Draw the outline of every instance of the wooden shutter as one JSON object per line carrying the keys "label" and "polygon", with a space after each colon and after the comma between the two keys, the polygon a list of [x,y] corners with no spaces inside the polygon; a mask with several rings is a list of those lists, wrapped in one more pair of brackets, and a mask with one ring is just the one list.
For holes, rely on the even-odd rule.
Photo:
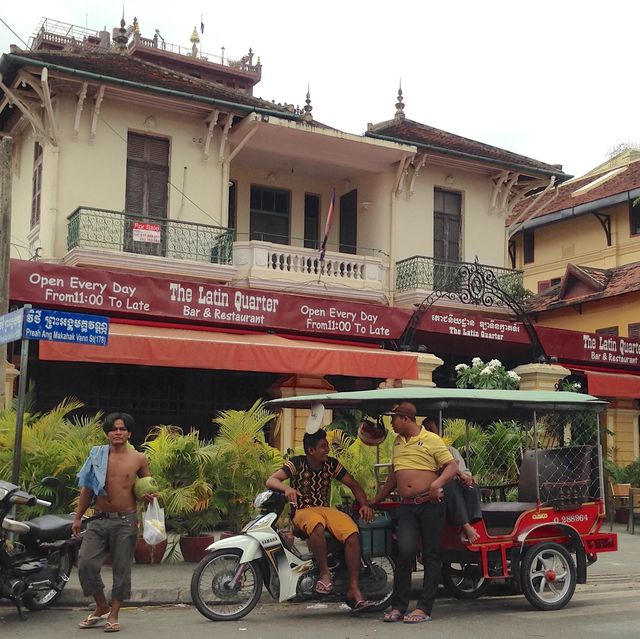
{"label": "wooden shutter", "polygon": [[633,323],[628,325],[628,337],[633,339],[640,340],[640,323]]}
{"label": "wooden shutter", "polygon": [[157,218],[167,218],[169,165],[169,140],[129,133],[128,137],[127,156],[126,212]]}

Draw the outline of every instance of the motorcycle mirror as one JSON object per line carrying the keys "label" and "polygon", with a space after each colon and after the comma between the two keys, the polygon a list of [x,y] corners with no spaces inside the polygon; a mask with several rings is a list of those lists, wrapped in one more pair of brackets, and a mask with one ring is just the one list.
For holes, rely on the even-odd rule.
{"label": "motorcycle mirror", "polygon": [[44,478],[40,482],[43,486],[54,489],[58,489],[61,485],[60,480],[56,477],[48,476]]}

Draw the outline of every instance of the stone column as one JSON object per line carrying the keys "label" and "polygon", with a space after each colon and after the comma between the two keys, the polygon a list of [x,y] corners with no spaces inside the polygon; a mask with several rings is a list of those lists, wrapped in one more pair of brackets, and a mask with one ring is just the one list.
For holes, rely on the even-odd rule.
{"label": "stone column", "polygon": [[519,390],[526,390],[555,391],[557,382],[567,376],[572,372],[560,365],[554,364],[546,364],[532,363],[519,366],[512,370],[520,376]]}
{"label": "stone column", "polygon": [[[277,434],[271,438],[271,444],[284,452],[289,448],[294,449],[302,446],[302,441],[305,431],[306,422],[310,411],[305,409],[284,408],[280,414],[278,421],[279,428]],[[296,375],[281,379],[269,388],[269,397],[274,398],[287,398],[308,395],[317,395],[335,392],[335,388],[323,378],[318,378]],[[323,422],[328,425],[332,420],[332,411],[326,409]]]}
{"label": "stone column", "polygon": [[12,363],[5,362],[5,408],[10,408],[12,403],[14,392],[13,393],[15,380],[20,373]]}
{"label": "stone column", "polygon": [[407,379],[402,380],[401,386],[406,387],[419,387],[432,388],[436,386],[432,379],[433,371],[444,363],[442,359],[432,354],[426,353],[414,353],[417,357],[418,371],[418,379],[415,380]]}

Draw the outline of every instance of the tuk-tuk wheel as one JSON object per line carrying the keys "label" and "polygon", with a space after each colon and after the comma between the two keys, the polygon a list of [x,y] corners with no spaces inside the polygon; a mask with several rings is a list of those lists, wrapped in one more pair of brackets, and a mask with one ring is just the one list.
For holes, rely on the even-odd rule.
{"label": "tuk-tuk wheel", "polygon": [[484,578],[482,568],[478,563],[455,563],[443,562],[442,569],[442,584],[447,592],[452,596],[458,599],[474,599],[483,595],[486,591],[490,582]]}
{"label": "tuk-tuk wheel", "polygon": [[575,563],[571,555],[565,547],[553,542],[544,542],[528,548],[522,560],[520,577],[523,592],[528,601],[536,608],[542,610],[557,610],[565,606],[571,599],[575,590],[577,580]]}

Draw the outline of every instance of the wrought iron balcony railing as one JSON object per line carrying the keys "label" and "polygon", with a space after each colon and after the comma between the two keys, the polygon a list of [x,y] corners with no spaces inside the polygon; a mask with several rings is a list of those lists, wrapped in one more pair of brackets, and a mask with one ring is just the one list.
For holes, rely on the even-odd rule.
{"label": "wrought iron balcony railing", "polygon": [[[410,290],[439,291],[455,293],[464,288],[467,269],[475,263],[452,261],[422,256],[413,256],[413,257],[396,262],[396,292],[402,292]],[[480,264],[476,266],[493,273],[503,289],[516,291],[523,288],[523,275],[522,271]]]}
{"label": "wrought iron balcony railing", "polygon": [[151,218],[129,213],[85,207],[78,207],[68,218],[67,249],[82,248],[101,248],[124,252],[220,264],[231,264],[233,255],[233,230],[227,228],[160,218]]}

